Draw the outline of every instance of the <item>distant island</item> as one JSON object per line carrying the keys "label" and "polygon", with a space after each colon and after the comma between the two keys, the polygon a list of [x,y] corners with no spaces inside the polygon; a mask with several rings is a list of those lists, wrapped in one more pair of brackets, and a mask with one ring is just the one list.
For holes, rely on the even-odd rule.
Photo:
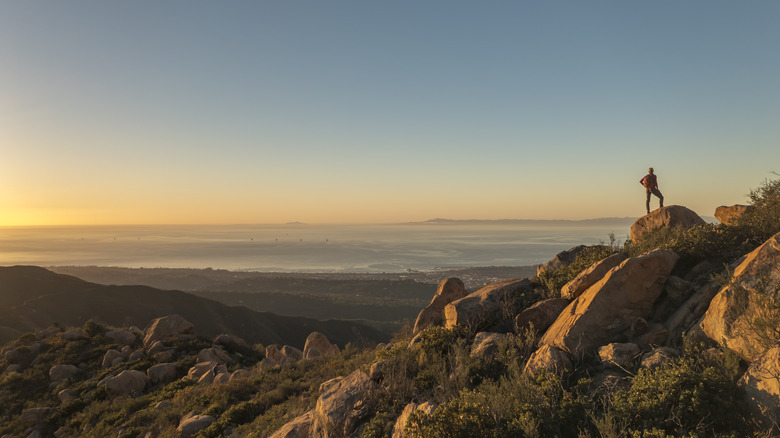
{"label": "distant island", "polygon": [[412,225],[433,224],[449,224],[472,225],[510,225],[514,224],[519,225],[571,225],[575,224],[592,225],[626,225],[630,226],[636,219],[635,217],[609,217],[605,218],[600,218],[577,220],[572,220],[560,219],[556,220],[534,219],[498,219],[494,220],[488,219],[469,219],[461,220],[442,218],[436,218],[423,221],[404,223]]}

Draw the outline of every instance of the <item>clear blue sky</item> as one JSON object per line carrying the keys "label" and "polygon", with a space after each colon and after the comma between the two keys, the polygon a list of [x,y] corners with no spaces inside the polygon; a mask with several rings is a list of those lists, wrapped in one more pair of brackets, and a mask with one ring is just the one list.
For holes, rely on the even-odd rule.
{"label": "clear blue sky", "polygon": [[642,216],[645,195],[638,181],[653,165],[667,204],[682,204],[710,216],[718,205],[746,202],[746,193],[780,170],[780,1],[592,1],[469,1],[160,1],[6,1],[0,5],[0,225],[125,223],[391,222],[445,217],[457,219],[540,218],[578,219],[611,216]]}

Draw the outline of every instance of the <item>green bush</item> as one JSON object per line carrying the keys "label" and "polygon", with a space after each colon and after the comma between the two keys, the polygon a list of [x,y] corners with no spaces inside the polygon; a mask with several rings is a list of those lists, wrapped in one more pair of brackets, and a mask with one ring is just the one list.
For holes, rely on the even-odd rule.
{"label": "green bush", "polygon": [[94,337],[100,335],[102,335],[108,331],[105,327],[95,321],[90,319],[83,325],[82,330],[85,335],[89,337]]}
{"label": "green bush", "polygon": [[667,228],[658,230],[645,237],[641,242],[635,244],[628,242],[624,248],[624,252],[627,256],[632,257],[657,249],[669,249],[690,262],[695,262],[711,258],[722,257],[733,258],[754,248],[749,243],[749,234],[744,228],[724,225],[705,224],[685,229],[681,228]]}
{"label": "green bush", "polygon": [[574,279],[577,275],[597,262],[613,254],[617,251],[613,246],[599,245],[584,248],[575,258],[571,264],[552,270],[541,273],[538,277],[538,280],[545,289],[544,295],[549,298],[560,297],[561,289],[565,284]]}
{"label": "green bush", "polygon": [[460,399],[455,399],[450,402],[440,406],[430,414],[419,411],[414,412],[409,418],[407,430],[416,436],[435,438],[466,438],[481,437],[488,438],[498,436],[495,422],[486,408],[482,405]]}
{"label": "green bush", "polygon": [[716,359],[704,352],[702,346],[690,350],[671,364],[651,370],[642,368],[632,380],[630,387],[616,392],[611,396],[613,413],[624,422],[629,430],[635,432],[652,429],[658,429],[670,434],[689,433],[706,436],[745,433],[741,407],[734,397],[739,393],[736,382],[739,371],[734,358]]}
{"label": "green bush", "polygon": [[775,234],[780,232],[780,179],[767,180],[760,186],[756,189],[750,191],[749,196],[751,204],[754,208],[738,218],[736,225],[749,231],[750,238],[755,245],[759,245]]}

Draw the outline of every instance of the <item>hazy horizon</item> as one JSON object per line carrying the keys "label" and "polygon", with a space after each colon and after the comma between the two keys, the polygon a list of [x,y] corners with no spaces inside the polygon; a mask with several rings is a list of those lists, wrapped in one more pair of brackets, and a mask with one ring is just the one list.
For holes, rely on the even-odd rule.
{"label": "hazy horizon", "polygon": [[438,217],[417,221],[383,222],[302,222],[298,221],[258,223],[199,223],[195,222],[185,223],[111,223],[89,224],[40,224],[18,225],[0,225],[0,228],[46,228],[89,227],[137,227],[149,226],[172,227],[180,226],[187,227],[232,226],[283,226],[310,225],[317,226],[386,225],[415,225],[419,224],[442,225],[454,223],[479,222],[483,223],[520,222],[583,222],[634,221],[639,217],[624,216],[626,217],[603,217],[579,219],[524,219],[520,218],[482,219],[454,219]]}
{"label": "hazy horizon", "polygon": [[559,252],[576,245],[609,242],[610,232],[621,242],[627,237],[630,222],[531,222],[512,221],[493,223],[443,223],[336,225],[157,225],[33,227],[0,228],[0,265],[31,264],[41,266],[93,266],[199,268],[284,272],[403,272],[407,270],[429,270],[448,267],[497,266],[527,266],[547,261]]}

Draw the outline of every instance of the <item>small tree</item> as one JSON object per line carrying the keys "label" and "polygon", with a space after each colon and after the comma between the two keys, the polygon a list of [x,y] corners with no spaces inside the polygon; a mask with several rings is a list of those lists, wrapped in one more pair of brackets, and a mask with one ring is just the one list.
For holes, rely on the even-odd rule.
{"label": "small tree", "polygon": [[749,229],[751,233],[751,237],[756,244],[760,244],[772,236],[780,231],[780,179],[773,180],[765,180],[763,184],[749,193],[748,196],[754,208],[748,211],[737,220],[737,225]]}

